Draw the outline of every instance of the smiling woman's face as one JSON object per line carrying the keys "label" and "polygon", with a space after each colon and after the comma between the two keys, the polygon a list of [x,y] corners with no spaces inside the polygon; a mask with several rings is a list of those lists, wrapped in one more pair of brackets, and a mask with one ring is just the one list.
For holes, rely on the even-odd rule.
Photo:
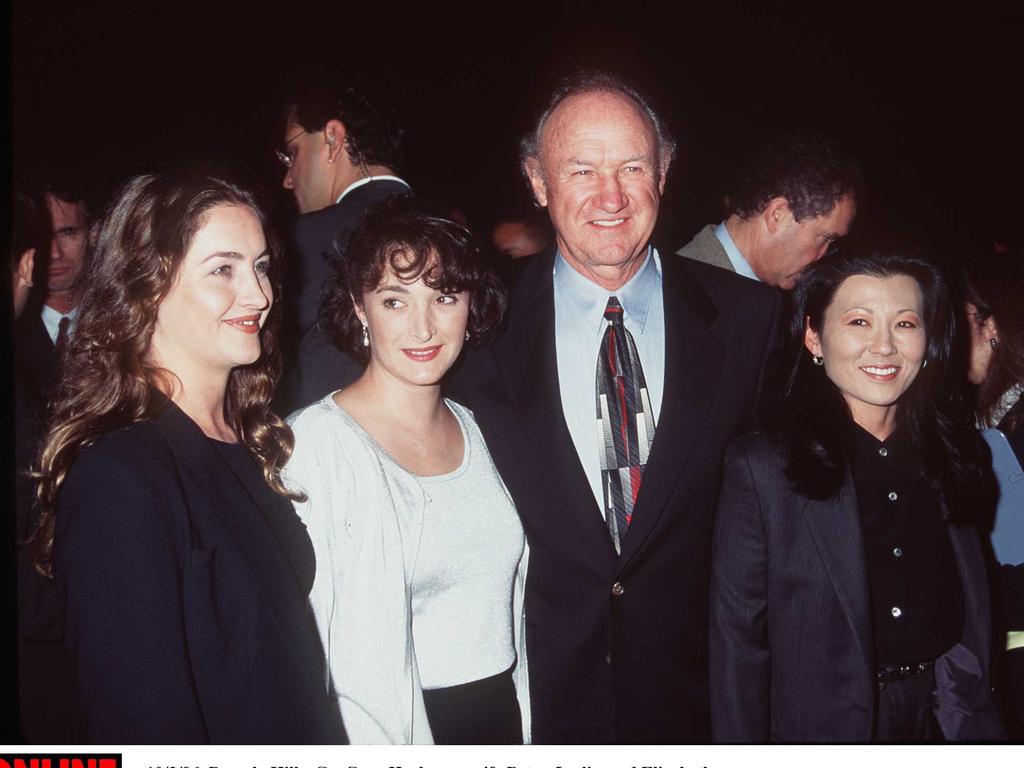
{"label": "smiling woman's face", "polygon": [[808,327],[805,334],[805,345],[812,354],[824,357],[825,373],[841,392],[849,407],[855,421],[863,427],[877,423],[887,415],[894,415],[897,402],[909,388],[918,374],[925,359],[927,339],[923,321],[923,300],[921,288],[914,278],[904,275],[884,277],[853,275],[841,283],[825,313],[819,334]]}
{"label": "smiling woman's face", "polygon": [[398,381],[414,385],[436,385],[458,357],[465,341],[470,305],[468,292],[448,293],[429,287],[421,277],[411,282],[404,282],[389,267],[384,273],[381,283],[375,290],[365,292],[356,308],[357,317],[367,327],[370,344],[370,367]]}
{"label": "smiling woman's face", "polygon": [[218,205],[208,212],[205,223],[196,233],[180,265],[172,287],[160,305],[150,347],[150,358],[184,380],[206,375],[223,376],[235,367],[256,362],[261,354],[259,334],[273,301],[269,272],[270,258],[262,225],[257,215],[248,207],[236,205]]}

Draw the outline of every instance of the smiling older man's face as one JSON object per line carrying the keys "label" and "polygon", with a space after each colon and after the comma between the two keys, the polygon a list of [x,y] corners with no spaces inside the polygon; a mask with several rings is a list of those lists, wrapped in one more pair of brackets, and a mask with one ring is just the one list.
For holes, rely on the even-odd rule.
{"label": "smiling older man's face", "polygon": [[600,91],[567,97],[549,116],[541,137],[539,158],[527,160],[526,169],[538,203],[547,208],[556,231],[558,246],[567,263],[594,282],[612,291],[626,282],[640,268],[656,221],[665,175],[659,158],[657,138],[651,125],[631,100],[615,92]]}

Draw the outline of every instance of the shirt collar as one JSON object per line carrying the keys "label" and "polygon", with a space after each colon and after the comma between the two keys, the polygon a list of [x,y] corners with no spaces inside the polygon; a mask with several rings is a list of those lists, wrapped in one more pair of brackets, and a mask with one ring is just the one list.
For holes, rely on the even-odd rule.
{"label": "shirt collar", "polygon": [[393,175],[380,175],[376,176],[368,176],[355,181],[343,190],[334,203],[339,204],[343,198],[355,189],[371,182],[376,181],[394,181],[400,183],[410,189],[410,185],[402,179]]}
{"label": "shirt collar", "polygon": [[73,330],[78,312],[78,307],[73,308],[66,316],[44,303],[41,310],[41,318],[47,331],[50,336],[52,341],[56,343],[60,322],[64,317],[68,317],[70,322],[69,331]]}
{"label": "shirt collar", "polygon": [[724,221],[715,228],[715,234],[723,247],[729,260],[737,274],[759,281],[760,279],[739,250],[727,229]]}
{"label": "shirt collar", "polygon": [[979,424],[981,428],[992,427],[996,427],[1021,398],[1024,393],[1024,384],[1020,383],[1016,383],[1000,397],[1000,399],[993,408],[987,419],[979,416]]}
{"label": "shirt collar", "polygon": [[567,262],[559,250],[556,254],[553,271],[553,278],[558,289],[569,301],[587,327],[604,330],[604,313],[610,296],[616,296],[624,310],[624,317],[636,332],[643,333],[651,302],[660,285],[661,266],[656,249],[649,245],[647,255],[638,272],[625,284],[614,291],[609,291],[596,284],[580,273]]}

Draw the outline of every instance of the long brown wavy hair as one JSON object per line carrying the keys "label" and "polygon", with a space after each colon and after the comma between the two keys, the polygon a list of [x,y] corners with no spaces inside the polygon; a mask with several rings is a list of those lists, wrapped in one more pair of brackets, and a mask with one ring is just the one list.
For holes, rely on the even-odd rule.
{"label": "long brown wavy hair", "polygon": [[[278,268],[280,249],[253,194],[228,179],[208,171],[193,169],[134,177],[124,186],[105,220],[82,295],[76,325],[60,362],[61,376],[52,405],[49,429],[35,469],[40,521],[31,543],[38,571],[51,575],[56,506],[61,487],[79,453],[103,434],[158,415],[166,408],[172,372],[157,367],[147,358],[159,306],[171,288],[192,241],[214,207],[225,205],[245,206],[253,211],[262,223],[271,256],[271,278],[275,296],[281,296]],[[235,368],[230,374],[224,406],[226,420],[260,465],[267,484],[281,495],[296,499],[283,485],[279,471],[293,450],[291,429],[269,409],[282,362],[276,338],[281,316],[279,302],[274,302],[261,333],[261,356],[255,363]]]}

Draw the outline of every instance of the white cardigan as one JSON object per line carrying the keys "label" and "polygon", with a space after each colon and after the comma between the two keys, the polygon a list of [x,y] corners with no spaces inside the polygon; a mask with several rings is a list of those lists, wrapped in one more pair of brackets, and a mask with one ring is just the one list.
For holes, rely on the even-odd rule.
{"label": "white cardigan", "polygon": [[[333,401],[333,393],[288,418],[295,435],[295,450],[282,474],[287,488],[306,494],[307,501],[294,504],[313,541],[317,566],[310,601],[327,660],[327,687],[337,700],[348,736],[352,744],[433,744],[424,706],[412,638],[412,616],[409,577],[415,568],[426,501],[415,477],[382,458],[380,447]],[[524,741],[530,742],[530,711],[523,617],[523,601],[529,549],[525,547],[514,584],[513,623],[517,661],[513,674],[522,717]],[[476,424],[470,411],[446,399],[453,413]]]}

